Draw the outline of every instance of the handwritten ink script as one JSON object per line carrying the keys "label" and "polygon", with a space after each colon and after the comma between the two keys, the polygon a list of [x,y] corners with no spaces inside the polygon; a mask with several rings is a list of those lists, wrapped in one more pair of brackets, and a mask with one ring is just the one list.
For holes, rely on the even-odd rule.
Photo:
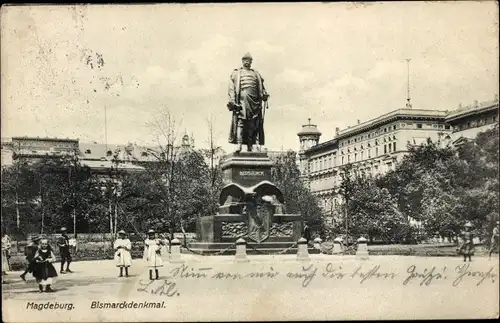
{"label": "handwritten ink script", "polygon": [[152,295],[164,296],[169,297],[180,296],[179,292],[177,291],[177,287],[175,282],[168,281],[168,278],[163,280],[159,280],[139,281],[140,286],[136,291],[148,293]]}
{"label": "handwritten ink script", "polygon": [[[454,288],[465,282],[471,282],[478,286],[485,283],[494,283],[498,276],[498,270],[492,267],[485,271],[473,270],[470,264],[458,265],[450,271],[446,266],[440,267],[434,266],[428,267],[413,265],[407,267],[405,271],[397,271],[390,268],[385,269],[379,264],[361,264],[349,269],[342,265],[329,262],[325,264],[313,264],[303,265],[297,269],[291,269],[280,266],[280,270],[271,266],[264,266],[263,270],[244,272],[240,270],[222,270],[210,267],[198,268],[183,264],[170,270],[171,279],[233,281],[257,279],[284,279],[292,282],[297,281],[305,289],[317,280],[331,280],[344,281],[349,280],[360,284],[364,284],[373,281],[393,282],[404,285],[414,285],[427,286],[441,282],[450,282]],[[176,294],[176,283],[166,282],[159,287],[151,287],[147,285],[143,288],[168,295]]]}

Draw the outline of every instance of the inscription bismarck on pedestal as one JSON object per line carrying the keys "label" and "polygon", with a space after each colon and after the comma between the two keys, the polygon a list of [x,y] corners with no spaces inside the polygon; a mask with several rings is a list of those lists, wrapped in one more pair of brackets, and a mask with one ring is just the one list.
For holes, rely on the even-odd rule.
{"label": "inscription bismarck on pedestal", "polygon": [[239,153],[233,153],[225,157],[225,158],[221,165],[225,184],[236,183],[247,187],[252,186],[262,181],[271,181],[271,168],[273,164],[266,153],[248,152],[241,152]]}

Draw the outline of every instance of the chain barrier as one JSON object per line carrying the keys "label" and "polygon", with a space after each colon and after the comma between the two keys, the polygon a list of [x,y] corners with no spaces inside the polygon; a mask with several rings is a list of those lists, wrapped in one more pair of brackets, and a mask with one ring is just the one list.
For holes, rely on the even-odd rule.
{"label": "chain barrier", "polygon": [[[203,253],[193,250],[190,248],[186,246],[182,246],[182,249],[186,250],[192,253],[193,254],[203,256],[215,256],[224,254],[226,252],[236,246],[236,243],[233,243],[233,244],[224,249],[221,250],[216,253]],[[260,254],[265,255],[279,255],[283,254],[296,247],[298,243],[296,242],[291,245],[291,246],[284,249],[278,252],[264,252],[258,249],[251,245],[247,244],[247,247],[249,247],[253,250]],[[241,236],[241,238],[246,238],[246,236]]]}
{"label": "chain barrier", "polygon": [[264,252],[258,249],[251,245],[248,245],[250,248],[260,254],[265,255],[280,255],[284,254],[290,250],[297,246],[298,243],[296,241],[294,244],[289,247],[278,252]]}
{"label": "chain barrier", "polygon": [[182,248],[194,254],[202,256],[214,256],[221,255],[232,248],[236,246],[236,243],[233,243],[233,244],[224,249],[221,250],[216,253],[203,253],[196,251],[195,251],[190,248],[186,246],[182,246]]}

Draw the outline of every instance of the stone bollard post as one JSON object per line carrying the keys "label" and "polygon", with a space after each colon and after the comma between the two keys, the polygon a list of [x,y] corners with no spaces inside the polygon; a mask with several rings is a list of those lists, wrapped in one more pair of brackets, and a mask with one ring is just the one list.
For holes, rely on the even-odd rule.
{"label": "stone bollard post", "polygon": [[246,249],[247,242],[242,238],[239,238],[236,242],[236,247],[235,262],[249,262],[249,260],[247,256]]}
{"label": "stone bollard post", "polygon": [[181,263],[185,262],[181,259],[181,242],[176,238],[174,238],[171,242],[170,262],[173,263]]}
{"label": "stone bollard post", "polygon": [[300,238],[297,243],[298,250],[297,253],[297,260],[304,261],[311,259],[309,257],[307,241],[305,238]]}
{"label": "stone bollard post", "polygon": [[341,237],[337,237],[334,241],[333,254],[342,254],[343,252],[342,244],[343,240]]}
{"label": "stone bollard post", "polygon": [[321,248],[322,239],[318,237],[314,239],[314,248],[320,250]]}
{"label": "stone bollard post", "polygon": [[356,241],[358,242],[358,246],[355,259],[356,258],[357,259],[365,260],[369,258],[368,257],[367,241],[368,240],[363,237],[361,237]]}

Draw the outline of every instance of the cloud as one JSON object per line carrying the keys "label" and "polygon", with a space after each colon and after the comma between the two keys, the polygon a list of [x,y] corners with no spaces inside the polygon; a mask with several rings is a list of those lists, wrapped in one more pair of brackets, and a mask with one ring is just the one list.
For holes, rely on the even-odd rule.
{"label": "cloud", "polygon": [[[281,55],[285,54],[285,52],[284,47],[271,44],[270,43],[263,40],[253,40],[244,44],[243,48],[249,49],[245,52],[250,52],[254,51],[259,53],[259,55],[266,56],[270,54],[275,55]],[[254,57],[258,59],[258,56]],[[243,52],[242,55],[244,54]]]}
{"label": "cloud", "polygon": [[307,86],[314,81],[315,78],[313,73],[308,71],[303,70],[299,70],[291,68],[285,68],[282,73],[276,75],[275,80],[276,83],[281,83],[290,84],[294,86]]}

